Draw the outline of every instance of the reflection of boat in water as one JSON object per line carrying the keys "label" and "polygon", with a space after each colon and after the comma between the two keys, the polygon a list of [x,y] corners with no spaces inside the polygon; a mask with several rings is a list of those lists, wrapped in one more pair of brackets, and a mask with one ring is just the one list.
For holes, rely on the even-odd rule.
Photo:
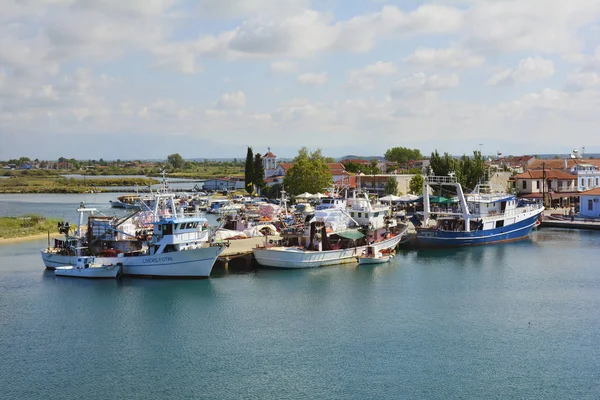
{"label": "reflection of boat in water", "polygon": [[77,258],[77,264],[74,265],[57,267],[54,270],[55,276],[85,278],[117,278],[121,272],[122,263],[114,264],[100,264],[95,262],[95,257],[91,256],[83,256]]}
{"label": "reflection of boat in water", "polygon": [[[544,208],[540,203],[520,203],[515,196],[503,193],[494,193],[489,186],[479,184],[473,193],[464,195],[461,186],[454,177],[445,176],[443,177],[426,177],[424,184],[424,194],[423,199],[424,205],[423,222],[419,221],[415,214],[411,219],[416,228],[416,245],[425,247],[429,246],[440,247],[475,245],[514,241],[525,238],[536,224]],[[448,210],[431,210],[429,196],[430,185],[446,185],[455,187],[458,199],[458,207]],[[430,220],[435,216],[435,226],[429,227]]]}
{"label": "reflection of boat in water", "polygon": [[[122,264],[122,274],[127,275],[163,277],[208,277],[215,261],[224,248],[222,245],[213,245],[209,243],[210,233],[208,221],[198,213],[187,214],[176,209],[173,200],[174,194],[156,194],[156,207],[151,216],[145,215],[146,221],[138,220],[136,225],[126,227],[126,222],[145,213],[137,213],[124,219],[116,220],[109,217],[92,215],[98,210],[79,207],[79,226],[75,235],[69,235],[69,228],[62,227],[65,239],[55,241],[55,246],[42,250],[41,254],[46,268],[77,265],[77,260],[83,256],[95,256],[95,262],[101,265]],[[83,215],[89,213],[87,233],[82,233]],[[153,227],[150,232],[142,230],[143,224],[149,224]]]}
{"label": "reflection of boat in water", "polygon": [[396,221],[390,216],[390,207],[379,204],[372,204],[366,196],[362,198],[354,198],[351,207],[348,211],[340,209],[331,209],[316,211],[314,217],[307,222],[306,226],[302,224],[302,220],[293,225],[286,228],[282,233],[282,245],[261,247],[254,250],[254,256],[258,263],[263,266],[288,269],[318,267],[351,262],[355,262],[369,246],[378,252],[382,250],[394,249],[400,241],[406,230],[406,226],[400,227],[396,225]]}

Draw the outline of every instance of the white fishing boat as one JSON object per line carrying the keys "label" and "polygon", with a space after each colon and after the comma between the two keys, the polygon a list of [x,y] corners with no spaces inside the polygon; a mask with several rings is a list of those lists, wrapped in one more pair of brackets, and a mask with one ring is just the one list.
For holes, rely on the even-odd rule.
{"label": "white fishing boat", "polygon": [[349,210],[331,209],[316,211],[314,217],[305,225],[289,227],[282,233],[282,244],[271,246],[267,240],[265,246],[254,249],[254,255],[256,260],[261,266],[288,269],[317,267],[354,262],[370,247],[378,252],[394,249],[399,243],[406,231],[407,226],[398,226],[395,221],[390,215],[390,207],[379,204],[372,204],[367,196],[353,198]]}
{"label": "white fishing boat", "polygon": [[[198,212],[186,213],[176,210],[173,194],[156,194],[156,204],[150,221],[145,221],[153,227],[151,232],[144,232],[140,229],[133,232],[121,230],[121,225],[113,223],[107,217],[103,219],[93,218],[95,210],[82,207],[78,209],[80,215],[78,228],[73,236],[66,230],[64,240],[57,240],[54,245],[41,251],[42,258],[46,267],[52,269],[64,266],[77,265],[77,259],[83,256],[95,256],[95,262],[102,265],[121,264],[123,275],[135,276],[204,278],[209,276],[215,261],[224,248],[224,244],[210,244],[211,233],[207,219]],[[83,215],[91,214],[88,218],[88,228],[86,234],[82,230]]]}
{"label": "white fishing boat", "polygon": [[77,265],[62,266],[54,269],[55,276],[83,278],[93,278],[97,279],[102,278],[116,278],[121,274],[122,264],[100,264],[95,261],[95,257],[91,256],[77,257]]}

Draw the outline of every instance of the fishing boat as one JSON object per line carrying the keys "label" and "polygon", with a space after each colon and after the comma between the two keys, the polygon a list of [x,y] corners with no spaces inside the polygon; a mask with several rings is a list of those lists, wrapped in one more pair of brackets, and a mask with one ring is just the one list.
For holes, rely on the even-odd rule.
{"label": "fishing boat", "polygon": [[[122,264],[122,275],[136,276],[205,278],[209,276],[215,261],[226,245],[210,243],[211,233],[207,219],[198,212],[188,213],[176,209],[173,194],[160,194],[155,195],[156,204],[152,215],[139,218],[136,224],[125,229],[126,224],[133,216],[127,217],[127,221],[115,220],[110,217],[93,215],[98,211],[92,208],[87,208],[82,204],[79,209],[79,222],[77,230],[71,235],[68,226],[59,227],[59,231],[65,234],[64,239],[55,241],[55,245],[42,250],[41,254],[46,268],[53,269],[59,267],[76,265],[79,257],[86,256],[94,256],[96,262],[102,265]],[[83,230],[83,217],[88,214],[88,225],[85,234]],[[152,227],[150,231],[142,229],[148,225]],[[143,216],[143,212],[135,215]]]}
{"label": "fishing boat", "polygon": [[117,278],[121,272],[122,264],[100,264],[95,261],[95,257],[91,256],[85,256],[81,257],[77,257],[77,265],[64,266],[58,267],[54,269],[55,276],[83,278],[96,278],[94,279],[103,278]]}
{"label": "fishing boat", "polygon": [[109,202],[112,208],[129,209],[136,209],[137,207],[136,202],[139,201],[140,197],[139,195],[121,195],[123,196],[118,196],[116,200],[110,200]]}
{"label": "fishing boat", "polygon": [[[478,185],[473,192],[465,195],[460,184],[453,176],[431,177],[425,177],[424,184],[423,197],[424,209],[422,223],[415,214],[411,219],[416,229],[416,245],[424,247],[444,247],[478,245],[513,241],[526,238],[539,219],[544,209],[543,205],[539,203],[527,203],[521,202],[513,195],[494,190],[488,185]],[[456,207],[442,208],[432,210],[429,197],[432,187],[437,185],[454,187],[458,203]]]}
{"label": "fishing boat", "polygon": [[376,251],[394,249],[400,241],[406,230],[407,226],[399,226],[390,214],[390,207],[380,204],[372,204],[367,195],[363,194],[348,201],[349,206],[347,210],[333,208],[315,211],[314,215],[305,225],[301,219],[291,226],[286,227],[281,233],[282,237],[280,243],[272,245],[265,239],[265,245],[254,249],[254,256],[259,265],[267,267],[287,269],[319,267],[354,262],[359,258],[368,247],[372,247]]}

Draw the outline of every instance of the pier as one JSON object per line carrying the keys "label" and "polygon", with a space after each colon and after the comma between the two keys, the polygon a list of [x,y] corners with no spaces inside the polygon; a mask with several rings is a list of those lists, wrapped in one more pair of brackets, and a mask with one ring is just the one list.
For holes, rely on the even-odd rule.
{"label": "pier", "polygon": [[230,271],[248,271],[256,269],[256,265],[254,261],[253,253],[253,249],[258,246],[265,244],[265,240],[276,240],[281,238],[278,236],[270,236],[266,239],[265,237],[253,237],[244,239],[240,239],[228,241],[230,245],[221,254],[217,259],[213,268],[224,269],[227,274]]}

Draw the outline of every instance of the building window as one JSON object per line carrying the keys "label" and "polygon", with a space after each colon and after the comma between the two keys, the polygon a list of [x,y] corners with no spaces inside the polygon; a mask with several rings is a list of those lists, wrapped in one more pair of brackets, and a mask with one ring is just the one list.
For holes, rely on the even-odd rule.
{"label": "building window", "polygon": [[588,211],[593,211],[593,201],[592,199],[588,199]]}
{"label": "building window", "polygon": [[598,186],[599,182],[599,178],[595,178],[595,186]]}
{"label": "building window", "polygon": [[585,181],[583,177],[581,180],[581,186],[584,187],[585,185]]}
{"label": "building window", "polygon": [[588,187],[592,187],[592,178],[588,178]]}
{"label": "building window", "polygon": [[536,189],[539,189],[540,187],[540,182],[538,179],[536,182]]}
{"label": "building window", "polygon": [[522,189],[527,189],[527,181],[525,180],[523,180],[522,185]]}

